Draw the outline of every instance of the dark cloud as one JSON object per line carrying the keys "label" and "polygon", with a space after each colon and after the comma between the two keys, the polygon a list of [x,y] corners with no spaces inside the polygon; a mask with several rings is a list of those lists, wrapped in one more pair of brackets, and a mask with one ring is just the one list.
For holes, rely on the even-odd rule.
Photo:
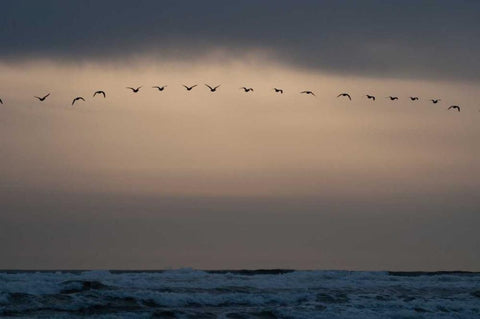
{"label": "dark cloud", "polygon": [[225,48],[239,54],[251,48],[267,49],[285,63],[331,72],[363,75],[475,80],[480,80],[480,1],[419,1],[415,0],[395,1],[376,0],[372,1],[252,1],[233,2],[229,1],[77,1],[50,0],[46,1],[14,1],[3,4],[0,37],[2,45],[0,56],[2,60],[42,57],[74,59],[89,58],[114,58],[135,54],[157,54],[161,57],[171,56],[188,58],[206,53],[213,48]]}

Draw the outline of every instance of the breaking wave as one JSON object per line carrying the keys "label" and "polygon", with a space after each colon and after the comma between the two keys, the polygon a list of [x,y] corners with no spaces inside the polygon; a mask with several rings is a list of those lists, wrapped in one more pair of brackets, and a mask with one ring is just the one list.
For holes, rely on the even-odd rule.
{"label": "breaking wave", "polygon": [[0,318],[80,318],[86,316],[96,318],[230,318],[234,319],[265,318],[463,318],[480,317],[480,273],[450,272],[424,273],[418,272],[376,272],[271,270],[207,271],[182,269],[166,271],[66,271],[54,272],[8,271],[0,272]]}

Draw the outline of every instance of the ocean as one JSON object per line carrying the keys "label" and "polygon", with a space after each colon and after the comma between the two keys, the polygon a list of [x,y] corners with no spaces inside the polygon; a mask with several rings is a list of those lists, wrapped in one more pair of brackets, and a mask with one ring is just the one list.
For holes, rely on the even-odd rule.
{"label": "ocean", "polygon": [[205,271],[188,269],[158,271],[0,271],[0,318],[229,318],[233,319],[262,318],[266,319],[281,318],[440,318],[480,318],[480,273],[452,272],[386,272],[261,270],[253,271]]}

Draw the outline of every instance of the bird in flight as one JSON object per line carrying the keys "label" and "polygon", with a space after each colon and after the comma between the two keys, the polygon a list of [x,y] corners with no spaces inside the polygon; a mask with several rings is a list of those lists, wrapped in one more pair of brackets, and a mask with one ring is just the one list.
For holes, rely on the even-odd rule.
{"label": "bird in flight", "polygon": [[452,109],[456,109],[459,113],[460,111],[460,107],[457,105],[453,105],[449,107],[448,110]]}
{"label": "bird in flight", "polygon": [[365,96],[369,99],[373,99],[371,100],[375,101],[375,96],[371,95],[366,94],[368,95]]}
{"label": "bird in flight", "polygon": [[214,86],[216,87],[211,87],[210,85],[206,84],[204,85],[207,86],[210,90],[211,92],[215,92],[216,91],[219,86],[220,88],[220,85]]}
{"label": "bird in flight", "polygon": [[198,85],[194,85],[189,87],[185,85],[182,85],[188,90],[186,91],[191,91],[193,88],[197,86]]}
{"label": "bird in flight", "polygon": [[43,102],[49,95],[50,97],[50,93],[48,93],[48,94],[42,97],[34,96],[36,98],[40,101]]}
{"label": "bird in flight", "polygon": [[419,98],[415,96],[416,97],[409,97],[411,101],[415,101],[419,100]]}
{"label": "bird in flight", "polygon": [[342,93],[338,95],[337,98],[343,96],[344,97],[348,97],[350,101],[351,100],[352,100],[350,95],[347,93]]}
{"label": "bird in flight", "polygon": [[80,100],[84,101],[86,100],[82,97],[78,97],[74,98],[72,102],[72,107],[76,101]]}
{"label": "bird in flight", "polygon": [[151,88],[156,88],[160,91],[162,91],[168,86],[166,85],[162,86],[154,86]]}
{"label": "bird in flight", "polygon": [[138,93],[139,91],[142,87],[142,86],[136,88],[128,87],[125,88],[132,90],[133,93]]}
{"label": "bird in flight", "polygon": [[98,91],[96,91],[93,95],[94,98],[97,94],[102,94],[105,99],[106,95],[104,91],[100,90]]}
{"label": "bird in flight", "polygon": [[398,100],[399,98],[395,96],[389,96],[385,98],[389,98],[391,101]]}
{"label": "bird in flight", "polygon": [[312,95],[315,96],[315,94],[311,91],[307,91],[309,90],[300,92],[302,94]]}
{"label": "bird in flight", "polygon": [[253,93],[254,89],[252,88],[242,87],[239,89],[243,89],[245,91],[243,92],[248,92],[252,91]]}
{"label": "bird in flight", "polygon": [[433,102],[433,104],[436,104],[440,101],[442,100],[440,99],[431,99],[429,100]]}
{"label": "bird in flight", "polygon": [[283,94],[284,90],[283,92],[283,89],[274,88],[275,92],[278,93]]}

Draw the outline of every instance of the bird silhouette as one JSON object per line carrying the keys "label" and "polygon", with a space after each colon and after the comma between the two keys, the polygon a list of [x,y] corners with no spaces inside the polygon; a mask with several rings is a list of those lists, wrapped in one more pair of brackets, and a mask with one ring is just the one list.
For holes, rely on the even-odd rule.
{"label": "bird silhouette", "polygon": [[284,93],[283,89],[274,88],[274,89],[276,93],[280,93],[283,94]]}
{"label": "bird silhouette", "polygon": [[97,94],[102,94],[105,99],[106,97],[106,95],[104,91],[100,90],[98,91],[96,91],[93,95],[94,98]]}
{"label": "bird silhouette", "polygon": [[252,88],[242,87],[239,89],[243,89],[245,91],[243,92],[248,92],[252,91],[253,93],[254,89]]}
{"label": "bird silhouette", "polygon": [[188,90],[186,91],[190,91],[195,87],[198,85],[194,85],[189,87],[190,86],[182,85]]}
{"label": "bird silhouette", "polygon": [[86,100],[82,97],[78,97],[74,98],[72,102],[72,107],[76,101],[80,100],[84,101]]}
{"label": "bird silhouette", "polygon": [[411,101],[415,101],[419,100],[419,98],[415,96],[416,97],[409,97]]}
{"label": "bird silhouette", "polygon": [[431,99],[429,100],[433,102],[433,104],[436,104],[440,101],[442,100],[440,99]]}
{"label": "bird silhouette", "polygon": [[0,97],[0,104],[3,104],[3,101]]}
{"label": "bird silhouette", "polygon": [[154,86],[151,88],[156,88],[160,91],[162,91],[168,86],[166,85],[162,86]]}
{"label": "bird silhouette", "polygon": [[389,98],[391,101],[398,100],[399,98],[395,96],[389,96],[385,98]]}
{"label": "bird silhouette", "polygon": [[315,96],[315,94],[311,91],[307,91],[309,90],[300,92],[302,94],[312,95]]}
{"label": "bird silhouette", "polygon": [[204,85],[207,86],[210,90],[211,92],[215,92],[216,91],[219,86],[220,88],[220,85],[214,86],[216,87],[211,87],[210,85],[206,84]]}
{"label": "bird silhouette", "polygon": [[457,105],[453,105],[449,107],[448,110],[452,109],[456,109],[459,113],[460,111],[460,107]]}
{"label": "bird silhouette", "polygon": [[133,93],[138,93],[139,91],[142,87],[142,86],[136,88],[128,87],[125,88],[132,90]]}
{"label": "bird silhouette", "polygon": [[344,97],[348,97],[350,101],[351,100],[352,100],[350,95],[347,93],[342,93],[338,95],[337,98],[343,96]]}
{"label": "bird silhouette", "polygon": [[42,97],[34,96],[36,98],[40,101],[43,102],[49,95],[50,97],[50,93],[48,93],[48,94]]}
{"label": "bird silhouette", "polygon": [[374,102],[376,98],[374,97],[376,96],[370,95],[367,94],[366,96],[368,99],[372,99]]}

